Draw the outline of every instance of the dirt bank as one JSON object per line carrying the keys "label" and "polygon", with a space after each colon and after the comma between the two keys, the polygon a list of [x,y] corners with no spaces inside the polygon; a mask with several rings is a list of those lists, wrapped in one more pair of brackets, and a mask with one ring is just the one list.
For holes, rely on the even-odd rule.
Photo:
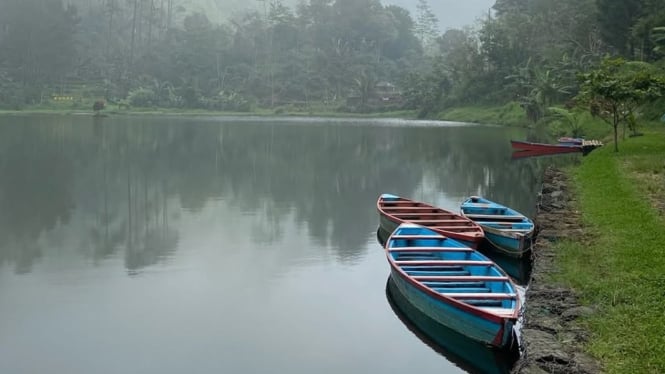
{"label": "dirt bank", "polygon": [[576,211],[574,198],[568,189],[568,177],[558,169],[548,168],[544,174],[543,183],[535,219],[538,229],[538,233],[533,252],[534,267],[526,296],[526,307],[521,337],[525,351],[512,373],[602,373],[601,366],[591,357],[582,352],[581,346],[589,335],[575,322],[578,317],[594,313],[593,309],[581,306],[574,292],[570,289],[550,282],[548,278],[555,270],[554,265],[556,254],[552,244],[557,240],[563,238],[586,241],[590,239],[581,225],[580,214]]}

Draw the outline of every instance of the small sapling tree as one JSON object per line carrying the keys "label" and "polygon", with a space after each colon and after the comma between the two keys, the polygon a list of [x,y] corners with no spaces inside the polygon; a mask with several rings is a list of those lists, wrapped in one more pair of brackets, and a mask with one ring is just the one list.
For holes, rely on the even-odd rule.
{"label": "small sapling tree", "polygon": [[613,127],[614,135],[615,152],[618,152],[618,124],[623,123],[634,127],[635,123],[634,111],[636,107],[661,95],[665,86],[665,80],[650,71],[647,66],[633,64],[629,66],[627,62],[621,58],[614,59],[608,58],[603,61],[598,69],[579,75],[581,85],[578,97],[579,101],[587,105],[592,115],[598,116]]}

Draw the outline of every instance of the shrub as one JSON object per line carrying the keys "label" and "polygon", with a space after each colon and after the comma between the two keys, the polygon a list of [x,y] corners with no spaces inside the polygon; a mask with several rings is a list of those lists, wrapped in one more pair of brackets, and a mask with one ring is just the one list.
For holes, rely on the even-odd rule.
{"label": "shrub", "polygon": [[154,105],[156,101],[155,94],[153,90],[146,88],[141,87],[131,91],[128,95],[128,100],[130,105],[138,107],[150,107]]}

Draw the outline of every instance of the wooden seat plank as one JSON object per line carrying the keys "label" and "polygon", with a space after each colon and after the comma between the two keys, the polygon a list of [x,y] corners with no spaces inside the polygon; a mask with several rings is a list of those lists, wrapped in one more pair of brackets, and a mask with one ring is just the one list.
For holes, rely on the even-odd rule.
{"label": "wooden seat plank", "polygon": [[457,215],[447,213],[433,212],[415,212],[413,213],[393,213],[392,215],[399,218],[403,217],[414,216],[422,216],[441,217],[453,217]]}
{"label": "wooden seat plank", "polygon": [[457,299],[510,299],[517,298],[517,294],[511,293],[440,293],[443,295]]}
{"label": "wooden seat plank", "polygon": [[[472,225],[471,221],[459,219],[457,220],[440,220],[424,218],[416,218],[412,219],[408,219],[412,222],[417,222],[422,223],[420,222],[437,223],[460,223],[460,225]],[[455,227],[455,225],[451,225],[449,226]]]}
{"label": "wooden seat plank", "polygon": [[394,252],[473,252],[472,248],[460,247],[389,247],[387,251]]}
{"label": "wooden seat plank", "polygon": [[[418,211],[419,210],[428,210],[438,212],[438,209],[433,207],[421,206],[384,206],[386,207],[382,207],[384,211],[395,210],[399,211],[410,210]],[[444,213],[446,212],[441,212]]]}
{"label": "wooden seat plank", "polygon": [[501,220],[520,221],[524,219],[525,217],[521,215],[499,215],[479,214],[465,214],[466,217],[472,219],[492,219]]}
{"label": "wooden seat plank", "polygon": [[395,262],[396,264],[402,266],[456,266],[491,266],[495,264],[491,261],[485,261],[463,260],[400,260]]}
{"label": "wooden seat plank", "polygon": [[502,276],[413,276],[414,279],[418,281],[425,282],[429,281],[436,282],[448,282],[471,281],[480,281],[491,282],[495,281],[500,282],[508,281],[508,277]]}
{"label": "wooden seat plank", "polygon": [[448,238],[442,235],[394,235],[390,237],[393,239],[413,240],[416,239],[444,239]]}

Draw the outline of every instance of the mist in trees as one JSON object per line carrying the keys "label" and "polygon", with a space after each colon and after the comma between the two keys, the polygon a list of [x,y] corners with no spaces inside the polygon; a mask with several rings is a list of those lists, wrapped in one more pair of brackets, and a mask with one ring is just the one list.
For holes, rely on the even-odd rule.
{"label": "mist in trees", "polygon": [[78,1],[78,7],[61,0],[11,0],[0,3],[0,52],[0,106],[12,107],[41,103],[50,95],[65,91],[81,90],[85,84],[89,95],[105,97],[111,104],[125,102],[137,106],[155,106],[244,111],[257,107],[274,107],[280,105],[307,105],[313,102],[342,106],[348,96],[358,96],[364,105],[375,85],[383,81],[396,84],[410,71],[423,65],[421,44],[414,34],[414,21],[404,8],[383,5],[377,0],[311,0],[291,8],[278,0],[267,0],[260,3],[259,10],[245,12],[221,24],[211,21],[207,14],[188,11],[180,0],[100,0]]}
{"label": "mist in trees", "polygon": [[462,29],[442,29],[433,9],[442,6],[425,0],[411,1],[412,13],[402,7],[371,0],[259,1],[257,10],[224,12],[219,6],[205,13],[190,0],[9,0],[0,2],[0,107],[17,109],[30,104],[42,104],[58,94],[106,100],[110,106],[194,108],[230,111],[251,111],[258,108],[335,111],[371,111],[397,109],[415,109],[423,116],[431,116],[446,108],[465,105],[494,104],[518,101],[531,121],[539,121],[551,104],[567,102],[579,92],[577,74],[598,67],[603,56],[612,55],[648,62],[660,61],[665,53],[665,11],[661,0],[496,0],[492,9],[476,22]]}

